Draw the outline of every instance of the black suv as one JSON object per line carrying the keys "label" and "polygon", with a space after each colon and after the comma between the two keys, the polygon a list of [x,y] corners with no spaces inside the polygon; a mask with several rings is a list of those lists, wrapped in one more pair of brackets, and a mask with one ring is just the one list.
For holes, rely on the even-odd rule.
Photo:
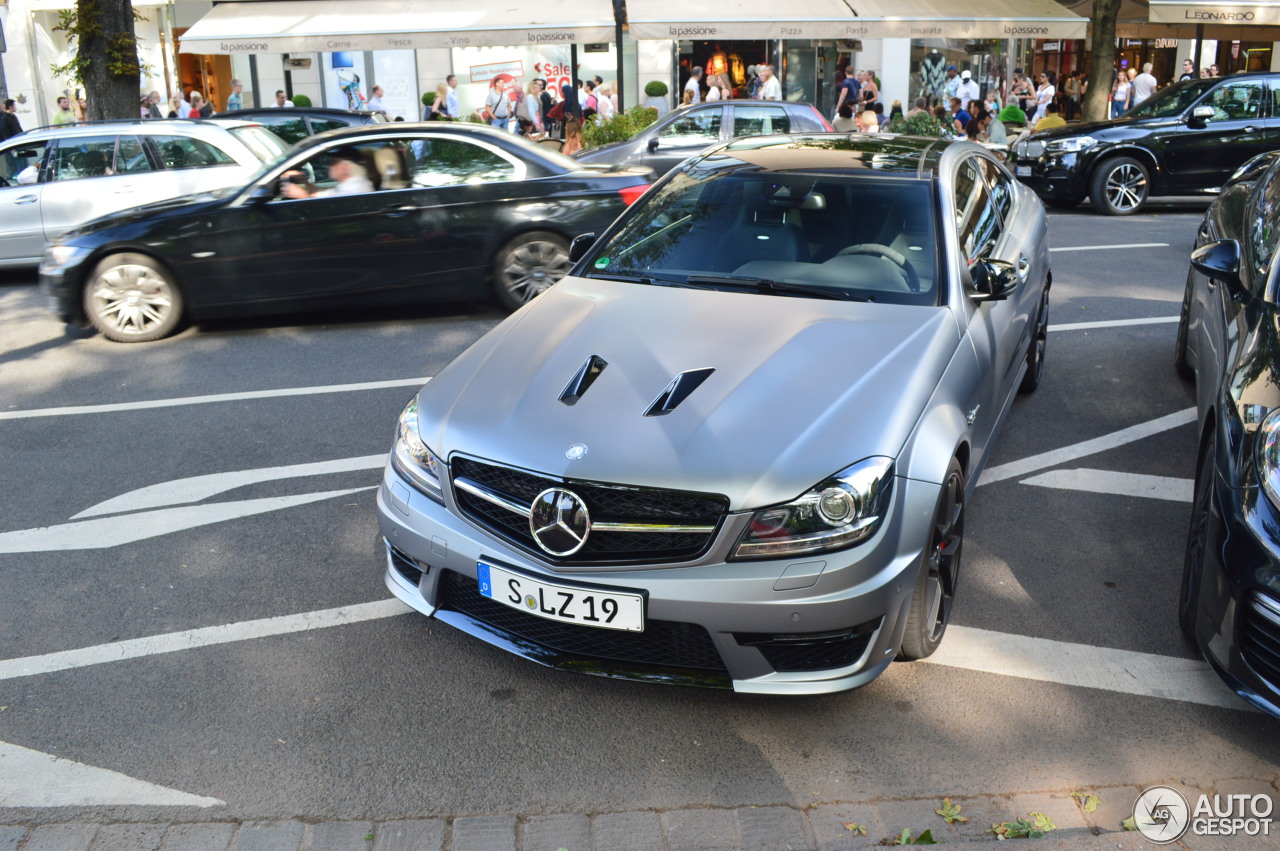
{"label": "black suv", "polygon": [[1258,154],[1280,147],[1280,73],[1243,73],[1226,77],[1190,80],[1170,85],[1113,121],[1074,124],[1033,134],[1015,145],[1010,164],[1018,177],[1033,188],[1051,206],[1072,207],[1088,196],[1099,213],[1124,216],[1140,210],[1150,196],[1217,192],[1239,166]]}
{"label": "black suv", "polygon": [[382,112],[362,111],[317,107],[261,107],[230,111],[216,114],[220,118],[233,118],[258,122],[289,144],[294,144],[304,138],[326,131],[348,127],[387,122],[386,116]]}

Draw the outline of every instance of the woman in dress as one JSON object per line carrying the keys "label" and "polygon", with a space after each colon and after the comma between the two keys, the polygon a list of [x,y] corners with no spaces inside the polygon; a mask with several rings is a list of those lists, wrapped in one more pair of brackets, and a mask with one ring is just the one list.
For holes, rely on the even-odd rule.
{"label": "woman in dress", "polygon": [[432,121],[449,120],[447,109],[448,87],[446,83],[441,83],[436,86],[435,96],[425,120]]}
{"label": "woman in dress", "polygon": [[861,97],[864,104],[869,105],[879,101],[880,96],[880,92],[875,80],[875,75],[873,71],[867,70],[862,73],[862,80]]}
{"label": "woman in dress", "polygon": [[1035,115],[1031,122],[1034,127],[1034,122],[1046,116],[1048,104],[1056,97],[1055,78],[1054,72],[1047,70],[1040,73],[1039,78],[1040,82],[1037,88],[1035,97],[1036,107]]}

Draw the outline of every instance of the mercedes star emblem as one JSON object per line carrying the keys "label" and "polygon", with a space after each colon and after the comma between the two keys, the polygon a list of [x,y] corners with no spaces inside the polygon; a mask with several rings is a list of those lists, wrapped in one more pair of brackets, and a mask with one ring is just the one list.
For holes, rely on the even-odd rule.
{"label": "mercedes star emblem", "polygon": [[543,551],[553,556],[564,557],[571,555],[583,547],[590,533],[590,520],[587,508],[579,496],[570,491],[559,488],[550,488],[540,493],[534,500],[531,507],[529,526],[533,539]]}
{"label": "mercedes star emblem", "polygon": [[587,454],[588,448],[585,444],[579,443],[575,443],[566,450],[565,457],[569,460],[579,460]]}

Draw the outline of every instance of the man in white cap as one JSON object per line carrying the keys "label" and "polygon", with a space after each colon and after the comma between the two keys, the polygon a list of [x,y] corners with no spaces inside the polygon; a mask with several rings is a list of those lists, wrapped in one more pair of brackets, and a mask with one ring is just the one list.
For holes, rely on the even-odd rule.
{"label": "man in white cap", "polygon": [[972,79],[971,71],[965,69],[960,74],[961,81],[957,89],[956,96],[961,99],[962,104],[966,105],[972,100],[981,100],[981,95],[980,88],[977,82]]}

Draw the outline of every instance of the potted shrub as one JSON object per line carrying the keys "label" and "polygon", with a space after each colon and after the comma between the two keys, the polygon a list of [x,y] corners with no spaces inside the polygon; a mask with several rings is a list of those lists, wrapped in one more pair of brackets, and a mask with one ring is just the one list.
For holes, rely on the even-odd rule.
{"label": "potted shrub", "polygon": [[292,97],[292,101],[295,107],[310,107],[313,105],[310,97],[304,94],[297,94]]}
{"label": "potted shrub", "polygon": [[644,90],[647,97],[645,106],[658,110],[658,118],[669,110],[669,104],[666,97],[669,90],[666,84],[658,80],[653,80],[645,85]]}

